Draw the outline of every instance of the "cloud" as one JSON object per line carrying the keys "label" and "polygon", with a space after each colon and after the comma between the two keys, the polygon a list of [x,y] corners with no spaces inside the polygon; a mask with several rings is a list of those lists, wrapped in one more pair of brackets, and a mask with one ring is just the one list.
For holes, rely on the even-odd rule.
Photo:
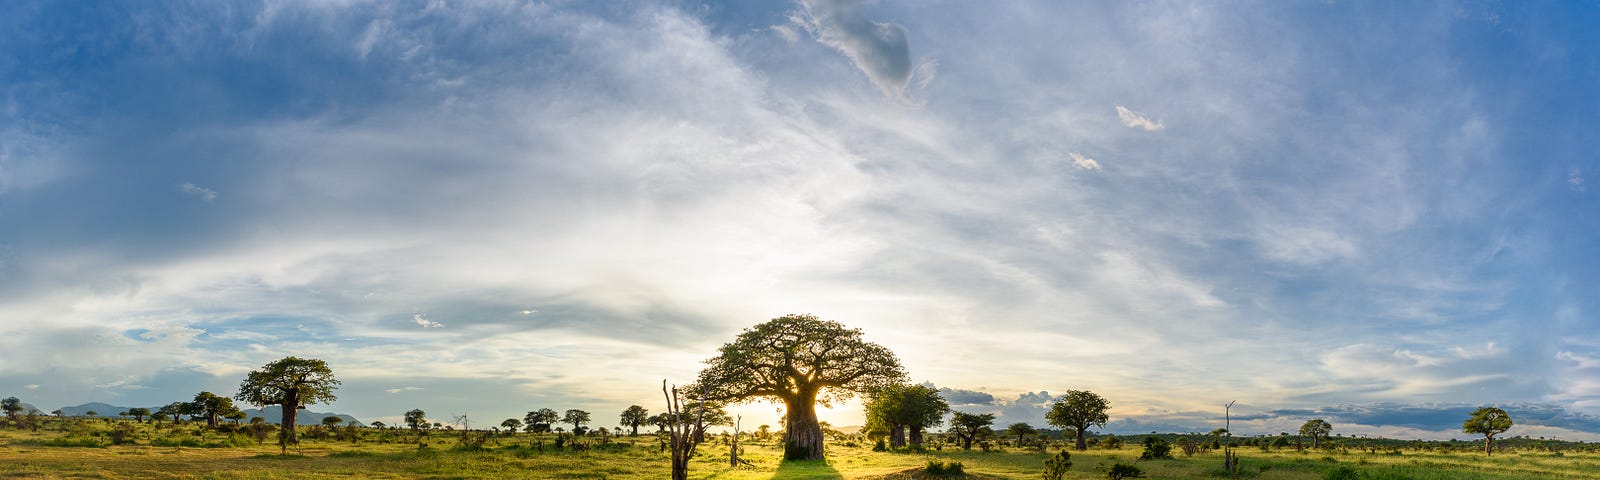
{"label": "cloud", "polygon": [[24,386],[25,389],[30,390],[36,390],[41,387],[40,386],[39,384],[29,384]]}
{"label": "cloud", "polygon": [[423,328],[439,328],[444,327],[444,324],[428,320],[425,314],[416,314],[412,316],[415,323]]}
{"label": "cloud", "polygon": [[1585,180],[1580,170],[1576,169],[1571,169],[1567,181],[1570,187],[1573,191],[1580,192],[1586,191]]}
{"label": "cloud", "polygon": [[1069,152],[1069,155],[1073,162],[1073,166],[1079,169],[1086,170],[1093,170],[1097,171],[1101,170],[1101,166],[1096,160],[1084,156],[1076,152]]}
{"label": "cloud", "polygon": [[868,2],[864,0],[801,0],[802,15],[796,16],[793,21],[809,31],[820,43],[834,48],[851,60],[879,88],[887,95],[902,100],[910,99],[907,87],[913,74],[913,66],[905,28],[897,24],[876,22],[867,18],[863,10]]}
{"label": "cloud", "polygon": [[[970,390],[956,389],[942,386],[939,390],[939,395],[953,406],[984,405],[993,405],[995,400],[991,394],[985,392]],[[923,385],[932,386],[931,382]]]}
{"label": "cloud", "polygon": [[1151,132],[1163,130],[1165,127],[1164,123],[1160,121],[1154,121],[1144,116],[1121,105],[1116,105],[1117,114],[1122,123],[1126,126],[1132,128],[1136,128]]}
{"label": "cloud", "polygon": [[390,394],[396,394],[404,392],[425,390],[424,388],[407,386],[408,387],[402,387],[386,389],[385,391]]}
{"label": "cloud", "polygon": [[193,183],[184,183],[179,186],[179,191],[184,194],[196,196],[209,203],[215,200],[217,196],[216,192],[210,189],[199,186]]}

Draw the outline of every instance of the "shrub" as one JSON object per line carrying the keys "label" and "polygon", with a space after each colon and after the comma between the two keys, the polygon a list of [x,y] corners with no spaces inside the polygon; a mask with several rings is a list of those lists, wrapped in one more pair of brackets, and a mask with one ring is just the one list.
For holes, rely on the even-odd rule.
{"label": "shrub", "polygon": [[1347,466],[1340,466],[1323,473],[1322,480],[1361,480],[1361,476],[1357,470]]}
{"label": "shrub", "polygon": [[964,467],[962,462],[953,461],[947,463],[934,460],[930,460],[924,470],[929,475],[943,477],[955,477],[964,476]]}
{"label": "shrub", "polygon": [[1113,435],[1109,435],[1100,441],[1100,446],[1106,449],[1121,449],[1124,443],[1122,439]]}
{"label": "shrub", "polygon": [[1114,463],[1107,472],[1107,478],[1110,480],[1120,480],[1130,478],[1139,478],[1143,477],[1143,472],[1135,466],[1121,463]]}
{"label": "shrub", "polygon": [[1043,476],[1045,480],[1062,480],[1072,465],[1069,453],[1063,450],[1054,457],[1045,459],[1044,466]]}
{"label": "shrub", "polygon": [[877,452],[883,452],[888,450],[886,443],[883,438],[879,438],[876,442],[872,450],[872,451]]}
{"label": "shrub", "polygon": [[1140,460],[1167,459],[1172,458],[1171,453],[1171,446],[1166,440],[1159,437],[1150,436],[1144,440],[1144,450],[1140,456]]}

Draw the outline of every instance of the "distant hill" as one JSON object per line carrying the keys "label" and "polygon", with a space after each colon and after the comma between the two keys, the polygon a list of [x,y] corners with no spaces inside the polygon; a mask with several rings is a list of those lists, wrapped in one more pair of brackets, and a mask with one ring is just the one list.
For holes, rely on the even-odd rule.
{"label": "distant hill", "polygon": [[[100,417],[115,417],[118,413],[126,411],[131,408],[95,402],[76,406],[60,408],[64,416],[86,416],[88,412],[93,411]],[[345,414],[313,412],[305,409],[297,415],[295,424],[300,425],[320,425],[324,418],[332,416],[343,419],[342,425],[351,425],[366,426],[353,416]],[[244,421],[248,422],[250,418],[262,417],[269,423],[278,423],[281,419],[281,406],[269,406],[262,409],[243,409],[247,416]],[[158,410],[159,407],[148,407],[152,412]],[[30,406],[24,405],[24,412]]]}

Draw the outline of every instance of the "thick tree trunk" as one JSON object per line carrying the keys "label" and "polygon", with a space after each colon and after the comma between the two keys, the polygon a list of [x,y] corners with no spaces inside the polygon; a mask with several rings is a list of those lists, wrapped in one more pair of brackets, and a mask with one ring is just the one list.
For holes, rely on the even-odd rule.
{"label": "thick tree trunk", "polygon": [[638,431],[639,425],[637,424],[633,424],[632,426],[631,424],[632,432],[632,436],[638,436]]}
{"label": "thick tree trunk", "polygon": [[808,391],[786,400],[785,460],[816,460],[824,458],[824,438],[815,411],[816,391]]}
{"label": "thick tree trunk", "polygon": [[1488,456],[1492,456],[1493,440],[1493,435],[1486,435],[1485,443],[1486,455]]}
{"label": "thick tree trunk", "polygon": [[1086,427],[1076,427],[1076,437],[1075,446],[1076,450],[1083,451],[1087,449],[1086,444]]}
{"label": "thick tree trunk", "polygon": [[218,416],[213,412],[208,412],[207,419],[207,427],[215,429],[218,425]]}
{"label": "thick tree trunk", "polygon": [[906,446],[905,427],[900,425],[891,426],[890,443],[892,447],[900,448]]}
{"label": "thick tree trunk", "polygon": [[298,444],[295,427],[299,404],[298,391],[291,391],[286,394],[282,405],[281,422],[282,434],[281,432],[282,445]]}
{"label": "thick tree trunk", "polygon": [[923,444],[922,431],[922,426],[918,425],[913,425],[909,427],[910,432],[909,435],[909,443],[914,446],[919,446]]}

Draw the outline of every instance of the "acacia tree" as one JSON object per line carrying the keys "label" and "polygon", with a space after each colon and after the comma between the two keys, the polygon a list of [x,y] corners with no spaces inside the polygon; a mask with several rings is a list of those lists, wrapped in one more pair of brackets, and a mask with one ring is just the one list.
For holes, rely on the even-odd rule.
{"label": "acacia tree", "polygon": [[425,415],[425,411],[418,409],[414,409],[406,412],[403,416],[405,422],[411,430],[416,430],[428,424]]}
{"label": "acacia tree", "polygon": [[298,409],[306,405],[336,401],[336,397],[333,392],[340,384],[324,361],[316,359],[306,359],[290,356],[264,365],[260,370],[250,372],[240,386],[236,399],[256,406],[277,405],[282,407],[279,441],[282,448],[298,443],[295,428]]}
{"label": "acacia tree", "polygon": [[942,417],[950,411],[948,404],[933,387],[926,385],[892,385],[873,392],[865,407],[869,425],[881,425],[890,429],[891,446],[902,447],[906,445],[905,429],[910,429],[910,444],[919,446],[922,442],[922,428],[934,427],[942,423]]}
{"label": "acacia tree", "polygon": [[620,414],[620,423],[625,426],[631,427],[633,436],[637,436],[639,427],[649,421],[650,416],[648,410],[641,406],[637,405],[631,405]]}
{"label": "acacia tree", "polygon": [[562,419],[562,423],[570,423],[574,425],[573,432],[576,436],[582,434],[580,430],[582,423],[590,422],[590,412],[585,411],[578,409],[570,409],[564,412]]}
{"label": "acacia tree", "polygon": [[1017,445],[1021,447],[1026,436],[1031,435],[1035,435],[1037,432],[1030,424],[1019,422],[1010,425],[1004,430],[1007,434],[1015,436],[1017,439]]}
{"label": "acacia tree", "polygon": [[206,418],[208,428],[216,428],[221,417],[228,415],[238,410],[229,398],[216,395],[208,391],[202,391],[195,396],[186,409],[190,413]]}
{"label": "acacia tree", "polygon": [[507,435],[514,434],[522,425],[521,420],[514,418],[508,418],[500,424],[507,431]]}
{"label": "acacia tree", "polygon": [[961,440],[964,450],[970,450],[972,442],[978,437],[992,431],[990,427],[994,420],[996,415],[992,413],[984,414],[971,414],[957,411],[952,413],[951,432]]}
{"label": "acacia tree", "polygon": [[811,315],[787,315],[746,329],[732,342],[721,347],[717,356],[705,361],[708,367],[701,371],[696,385],[685,390],[706,397],[699,400],[739,402],[758,400],[776,400],[785,403],[785,460],[811,460],[824,458],[824,436],[816,414],[816,404],[825,405],[903,382],[906,374],[892,351],[880,345],[864,341],[861,330],[847,328],[839,322],[823,320]]}
{"label": "acacia tree", "polygon": [[1508,430],[1514,424],[1508,413],[1497,407],[1481,407],[1474,411],[1468,419],[1463,423],[1463,432],[1468,433],[1481,434],[1485,436],[1485,449],[1486,455],[1492,456],[1493,440],[1495,436]]}
{"label": "acacia tree", "polygon": [[527,412],[524,419],[524,429],[529,432],[547,432],[551,430],[552,425],[560,419],[559,415],[553,410],[548,408],[545,408],[534,411]]}
{"label": "acacia tree", "polygon": [[1091,427],[1103,427],[1109,418],[1107,412],[1110,406],[1106,399],[1092,392],[1086,391],[1070,390],[1055,402],[1046,416],[1049,423],[1055,426],[1074,429],[1076,433],[1075,449],[1082,451],[1086,449],[1086,430]]}
{"label": "acacia tree", "polygon": [[137,423],[144,423],[144,418],[153,415],[149,408],[138,407],[140,408],[132,408],[127,411],[128,415],[135,417]]}
{"label": "acacia tree", "polygon": [[1332,425],[1324,420],[1320,419],[1314,419],[1306,422],[1299,430],[1300,435],[1310,437],[1313,443],[1312,448],[1318,448],[1321,439],[1331,433]]}
{"label": "acacia tree", "polygon": [[16,418],[23,409],[21,400],[17,397],[11,396],[0,401],[0,410],[3,410],[6,417],[14,423],[16,422]]}

